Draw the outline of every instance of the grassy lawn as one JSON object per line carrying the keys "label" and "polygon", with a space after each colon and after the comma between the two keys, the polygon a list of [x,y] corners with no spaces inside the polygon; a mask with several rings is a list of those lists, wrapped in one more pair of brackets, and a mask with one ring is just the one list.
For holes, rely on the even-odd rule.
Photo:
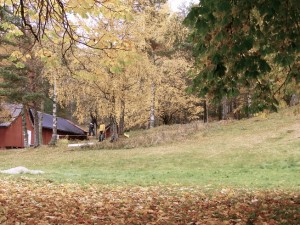
{"label": "grassy lawn", "polygon": [[[108,142],[88,148],[68,148],[65,140],[60,142],[57,148],[42,147],[37,149],[19,150],[0,150],[0,170],[21,166],[31,169],[43,170],[46,174],[38,175],[0,175],[0,224],[110,224],[219,224],[300,224],[300,194],[300,115],[294,115],[293,110],[286,110],[276,114],[270,115],[266,118],[258,117],[248,120],[212,123],[206,126],[184,125],[165,126],[145,131],[131,132],[129,139],[124,139],[113,145]],[[122,145],[126,148],[115,148]]]}
{"label": "grassy lawn", "polygon": [[[183,140],[168,141],[172,136],[164,143],[146,147],[139,147],[128,149],[104,149],[100,147],[86,148],[68,148],[66,142],[62,141],[57,148],[42,147],[38,149],[20,150],[0,150],[0,169],[3,170],[19,166],[24,166],[30,169],[44,170],[45,174],[41,175],[0,175],[1,179],[31,179],[45,181],[51,181],[59,183],[69,183],[126,186],[138,185],[143,186],[154,186],[158,185],[167,186],[199,186],[206,189],[217,189],[227,187],[253,189],[283,189],[300,190],[300,115],[294,114],[292,110],[284,110],[279,113],[270,115],[266,118],[258,117],[247,120],[228,122],[218,122],[209,124]],[[138,136],[148,135],[144,132],[139,132],[130,137],[133,143]],[[165,127],[164,136],[168,136],[168,130],[174,131],[175,126]],[[152,132],[159,134],[159,128],[155,128]],[[174,133],[169,133],[175,138]]]}

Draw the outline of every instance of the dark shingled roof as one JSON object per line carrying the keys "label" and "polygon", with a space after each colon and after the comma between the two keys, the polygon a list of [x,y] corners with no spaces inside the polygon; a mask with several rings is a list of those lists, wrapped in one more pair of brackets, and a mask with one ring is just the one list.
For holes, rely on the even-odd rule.
{"label": "dark shingled roof", "polygon": [[[69,120],[63,118],[57,117],[57,129],[60,131],[78,135],[85,135],[87,132],[82,129]],[[1,123],[0,122],[0,127],[7,127],[11,125],[11,124],[20,114],[23,106],[19,104],[11,104],[5,103],[7,104],[0,104],[2,105],[0,106],[9,111],[11,115],[10,118],[7,118],[7,122]],[[53,129],[53,116],[49,114],[43,113],[43,122],[42,127],[45,128],[49,129]],[[33,111],[34,110],[30,109],[30,117],[33,122]],[[40,112],[38,112],[40,117]]]}
{"label": "dark shingled roof", "polygon": [[[70,133],[75,134],[85,135],[85,131],[76,125],[72,122],[66,119],[59,117],[57,117],[57,130],[66,132]],[[53,116],[49,114],[43,113],[43,122],[42,127],[44,128],[53,129]],[[33,111],[32,109],[30,110],[31,114],[31,115],[33,119]],[[40,113],[42,112],[38,112],[40,117]]]}

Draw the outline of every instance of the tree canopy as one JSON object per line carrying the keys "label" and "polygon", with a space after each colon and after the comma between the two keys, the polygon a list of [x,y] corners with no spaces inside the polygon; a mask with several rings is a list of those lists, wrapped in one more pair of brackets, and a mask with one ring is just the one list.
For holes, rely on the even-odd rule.
{"label": "tree canopy", "polygon": [[266,108],[276,110],[279,103],[277,97],[288,84],[300,81],[299,63],[300,33],[300,4],[298,0],[289,0],[285,1],[275,0],[257,0],[253,1],[243,0],[227,1],[229,0],[218,0],[214,1],[206,0],[202,0],[197,7],[193,7],[184,22],[191,26],[193,30],[190,40],[193,45],[196,62],[196,67],[193,88],[193,90],[203,96],[209,96],[217,102],[221,102],[224,97],[235,97],[246,93],[251,99],[251,108],[256,111],[266,109]]}
{"label": "tree canopy", "polygon": [[249,116],[252,112],[267,109],[276,110],[283,98],[296,92],[300,82],[299,67],[299,3],[295,0],[280,1],[276,0],[258,0],[254,1],[240,0],[231,1],[223,0],[210,1],[204,0],[190,9],[184,21],[189,27],[182,26],[183,15],[179,14],[172,14],[163,0],[85,0],[80,4],[74,0],[52,0],[11,1],[0,0],[0,57],[0,98],[11,96],[16,102],[23,103],[29,102],[38,110],[46,96],[53,101],[55,95],[60,105],[70,108],[72,115],[76,116],[79,122],[87,122],[90,118],[94,121],[100,118],[105,119],[109,118],[119,124],[122,130],[133,127],[153,127],[160,124],[185,123],[201,118],[202,111],[206,122],[209,110],[224,120],[229,111],[239,113],[244,110]]}

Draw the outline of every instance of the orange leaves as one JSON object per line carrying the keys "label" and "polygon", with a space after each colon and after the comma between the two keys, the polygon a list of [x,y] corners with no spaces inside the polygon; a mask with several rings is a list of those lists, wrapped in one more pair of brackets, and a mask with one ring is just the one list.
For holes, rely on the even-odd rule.
{"label": "orange leaves", "polygon": [[208,194],[202,193],[199,188],[157,187],[81,187],[74,185],[63,185],[43,183],[35,184],[28,181],[1,181],[0,186],[0,222],[8,224],[299,224],[300,220],[299,211],[300,200],[298,194],[279,192],[252,192],[232,191],[228,194],[217,192]]}

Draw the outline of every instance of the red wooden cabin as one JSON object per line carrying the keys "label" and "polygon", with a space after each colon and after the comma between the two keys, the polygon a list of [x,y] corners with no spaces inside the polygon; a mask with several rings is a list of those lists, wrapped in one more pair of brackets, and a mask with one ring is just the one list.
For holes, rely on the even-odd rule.
{"label": "red wooden cabin", "polygon": [[[22,126],[22,117],[21,115],[22,105],[6,104],[4,106],[4,104],[0,106],[6,108],[4,109],[10,112],[10,116],[11,117],[7,118],[7,122],[1,123],[0,124],[0,148],[23,148],[24,146],[24,142]],[[33,136],[34,130],[32,122],[29,117],[28,113],[25,114],[26,118],[28,138],[28,140],[29,144],[33,144],[34,138]]]}
{"label": "red wooden cabin", "polygon": [[[3,123],[0,123],[0,148],[24,148],[24,142],[22,124],[22,117],[21,115],[22,105],[4,104],[0,106],[3,107],[10,112],[11,116],[7,118],[7,122]],[[87,132],[82,129],[76,125],[72,122],[63,118],[57,117],[57,133],[59,136],[59,138],[78,139],[82,140],[87,138]],[[52,135],[53,119],[53,115],[43,113],[42,133],[43,139],[43,144],[47,144],[50,142]],[[33,110],[29,110],[26,114],[25,112],[28,137],[29,144],[32,145],[34,142],[34,129],[33,127],[34,123]]]}

